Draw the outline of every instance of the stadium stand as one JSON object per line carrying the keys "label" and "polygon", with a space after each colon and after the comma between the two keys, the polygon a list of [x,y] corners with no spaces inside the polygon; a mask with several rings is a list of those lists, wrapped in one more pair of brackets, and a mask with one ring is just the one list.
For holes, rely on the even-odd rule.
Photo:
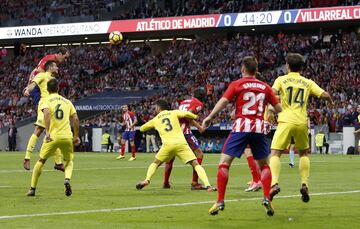
{"label": "stadium stand", "polygon": [[[81,98],[107,90],[129,90],[152,89],[161,85],[165,91],[162,95],[154,96],[133,106],[140,119],[147,121],[151,112],[151,103],[160,97],[171,100],[172,106],[177,107],[179,101],[187,95],[191,95],[191,89],[199,87],[210,88],[205,104],[205,109],[201,117],[209,112],[230,81],[238,78],[240,73],[241,60],[243,56],[253,54],[259,59],[261,76],[271,85],[275,78],[285,72],[284,63],[284,57],[287,52],[293,51],[302,53],[307,59],[307,66],[303,73],[312,78],[333,95],[336,102],[335,107],[326,107],[324,103],[320,103],[316,100],[312,100],[309,109],[309,115],[314,125],[326,124],[332,132],[341,130],[342,126],[356,123],[358,113],[355,108],[359,103],[359,99],[355,95],[359,93],[360,53],[360,46],[355,34],[344,33],[340,31],[329,36],[322,36],[315,37],[304,35],[288,35],[284,34],[255,36],[241,35],[228,40],[219,39],[213,40],[198,40],[177,42],[171,45],[165,53],[153,56],[150,48],[147,44],[126,45],[118,49],[107,45],[93,45],[69,47],[72,55],[69,61],[60,67],[61,87],[61,93],[74,101]],[[24,97],[21,93],[27,82],[30,71],[34,68],[40,57],[52,51],[52,49],[27,49],[23,55],[4,63],[0,71],[1,82],[0,115],[0,126],[7,126],[12,122],[21,120],[34,114],[34,108],[28,98]],[[116,111],[93,118],[87,122],[96,125],[103,125],[103,120],[114,120],[121,115]],[[232,108],[230,105],[215,121],[220,125],[226,125],[230,122],[228,115]]]}

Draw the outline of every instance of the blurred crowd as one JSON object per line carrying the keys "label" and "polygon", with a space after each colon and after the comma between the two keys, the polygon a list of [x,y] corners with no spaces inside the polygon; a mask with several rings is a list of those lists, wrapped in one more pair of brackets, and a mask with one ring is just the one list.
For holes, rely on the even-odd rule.
{"label": "blurred crowd", "polygon": [[[107,45],[92,45],[68,47],[72,55],[67,62],[60,65],[60,85],[61,93],[73,101],[106,90],[137,90],[157,88],[162,88],[163,93],[149,98],[131,106],[137,115],[140,123],[145,122],[153,116],[153,102],[160,98],[164,98],[171,102],[173,108],[177,108],[180,101],[190,96],[193,90],[200,87],[206,91],[206,96],[203,100],[205,106],[200,115],[200,120],[208,114],[231,81],[240,78],[241,62],[243,56],[254,55],[259,59],[259,70],[262,74],[261,78],[271,85],[277,76],[286,73],[284,60],[287,52],[299,52],[307,58],[307,64],[302,74],[313,79],[322,87],[331,93],[335,101],[336,106],[332,107],[315,99],[310,99],[309,116],[314,125],[328,125],[331,131],[341,130],[343,126],[357,123],[357,114],[356,107],[360,102],[358,97],[360,78],[360,46],[355,33],[344,33],[340,30],[327,38],[321,34],[316,37],[304,35],[288,35],[281,33],[274,35],[238,35],[230,39],[197,40],[176,42],[171,42],[165,52],[156,55],[152,52],[150,43],[140,44],[125,44],[121,47],[114,47]],[[3,63],[0,69],[0,127],[34,114],[34,109],[29,98],[22,96],[22,91],[28,80],[28,76],[39,60],[46,53],[52,53],[52,48],[29,49],[13,60]],[[88,125],[99,126],[106,126],[115,125],[119,121],[120,111],[114,111],[99,116],[86,121]],[[234,108],[230,105],[215,120],[216,125],[225,126],[229,124],[229,113]]]}
{"label": "blurred crowd", "polygon": [[20,25],[28,20],[33,20],[37,24],[42,24],[57,23],[55,19],[60,18],[84,16],[93,16],[93,20],[101,20],[104,14],[110,13],[116,5],[123,5],[126,0],[55,0],[0,0],[1,7],[0,10],[0,22],[13,21],[17,21],[17,24]]}
{"label": "blurred crowd", "polygon": [[130,19],[160,17],[194,15],[214,13],[229,13],[259,11],[291,9],[318,7],[324,7],[346,5],[355,5],[359,4],[359,0],[261,0],[247,0],[243,1],[231,0],[179,0],[175,1],[155,0],[147,0],[135,1],[126,5],[127,0],[49,0],[28,0],[26,1],[22,0],[18,1],[12,0],[0,0],[1,7],[0,10],[0,22],[12,21],[17,25],[22,25],[25,21],[33,20],[37,24],[41,24],[58,23],[58,19],[64,19],[74,17],[78,17],[78,21],[80,17],[92,16],[86,20],[109,20],[109,15],[114,19]]}

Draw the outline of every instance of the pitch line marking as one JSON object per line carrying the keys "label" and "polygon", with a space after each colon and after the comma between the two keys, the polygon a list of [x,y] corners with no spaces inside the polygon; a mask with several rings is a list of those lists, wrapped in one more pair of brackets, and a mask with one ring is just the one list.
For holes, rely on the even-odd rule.
{"label": "pitch line marking", "polygon": [[[0,220],[5,219],[27,218],[31,217],[54,216],[66,215],[83,214],[100,213],[104,213],[120,211],[131,211],[140,210],[153,209],[169,207],[190,206],[195,205],[210,204],[215,202],[213,201],[202,201],[200,202],[174,203],[174,204],[150,205],[146,206],[130,207],[122,208],[104,209],[84,210],[78,211],[58,212],[46,213],[32,214],[0,216]],[[350,191],[336,192],[312,193],[311,196],[337,195],[342,194],[347,194],[360,193],[360,190],[354,190]],[[255,200],[262,200],[262,198],[256,197],[254,198],[234,199],[230,200],[226,200],[226,202],[252,201]],[[288,195],[286,196],[282,196],[274,197],[277,199],[282,199],[298,197],[301,195]]]}
{"label": "pitch line marking", "polygon": [[[73,169],[73,171],[82,171],[101,170],[112,170],[131,169],[146,169],[149,167],[147,166],[131,166],[123,167],[119,166],[117,167],[108,167],[100,168],[102,167],[96,168],[87,168]],[[32,171],[33,170],[30,171],[22,169],[17,170],[13,170],[9,169],[11,170],[0,170],[0,174],[3,173],[28,173]],[[189,167],[189,165],[176,165],[172,167],[178,168]],[[214,164],[205,164],[201,165],[204,167],[211,166],[218,166],[218,163]],[[44,169],[43,172],[57,172],[57,170],[51,169]],[[241,163],[233,163],[232,166],[243,165],[247,165],[247,163],[243,162]],[[329,162],[323,161],[311,161],[311,163],[327,163]],[[281,162],[281,164],[287,164],[290,162]]]}

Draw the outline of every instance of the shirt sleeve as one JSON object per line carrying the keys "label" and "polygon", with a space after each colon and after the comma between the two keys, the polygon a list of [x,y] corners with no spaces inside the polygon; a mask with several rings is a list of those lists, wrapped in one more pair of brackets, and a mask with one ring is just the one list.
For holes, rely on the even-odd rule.
{"label": "shirt sleeve", "polygon": [[71,116],[77,113],[75,108],[73,104],[69,101],[70,103],[70,116]]}
{"label": "shirt sleeve", "polygon": [[141,132],[144,132],[150,129],[153,129],[154,127],[154,123],[155,123],[154,119],[151,119],[151,120],[141,126],[140,129]]}
{"label": "shirt sleeve", "polygon": [[277,78],[274,83],[272,87],[274,89],[279,92],[281,87],[281,84],[279,78]]}
{"label": "shirt sleeve", "polygon": [[313,95],[314,95],[319,98],[324,91],[322,88],[317,85],[314,81],[310,80],[311,84],[310,87],[312,96]]}
{"label": "shirt sleeve", "polygon": [[190,112],[186,111],[183,111],[177,110],[175,111],[178,118],[184,118],[197,119],[198,116]]}
{"label": "shirt sleeve", "polygon": [[231,83],[225,92],[222,97],[225,98],[230,101],[234,98],[235,94],[235,88],[234,83]]}

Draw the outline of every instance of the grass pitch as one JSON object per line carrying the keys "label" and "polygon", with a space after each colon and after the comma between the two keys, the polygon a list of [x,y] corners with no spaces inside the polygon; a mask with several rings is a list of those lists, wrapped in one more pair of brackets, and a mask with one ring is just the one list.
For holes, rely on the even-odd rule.
{"label": "grass pitch", "polygon": [[[184,166],[177,160],[171,177],[172,188],[168,190],[162,189],[163,167],[158,170],[149,186],[140,191],[135,190],[135,185],[144,178],[148,166],[153,159],[154,154],[137,154],[137,161],[115,160],[115,154],[93,153],[76,153],[72,183],[73,193],[71,197],[65,197],[63,183],[64,173],[53,170],[53,159],[49,159],[41,176],[35,197],[25,197],[30,184],[31,172],[22,169],[23,153],[0,152],[0,228],[150,228],[287,228],[316,229],[360,228],[360,156],[312,155],[310,187],[311,199],[309,203],[302,203],[299,195],[300,181],[298,170],[289,168],[287,156],[282,157],[282,169],[280,178],[281,194],[273,202],[276,214],[272,217],[267,217],[261,205],[262,191],[251,193],[244,192],[250,173],[245,159],[235,160],[230,172],[230,177],[226,197],[226,209],[217,216],[208,216],[207,211],[216,199],[216,193],[208,193],[204,191],[190,191],[192,172],[191,166]],[[205,155],[204,166],[211,182],[216,186],[217,163],[220,155]],[[31,162],[32,167],[38,157],[35,153]]]}

